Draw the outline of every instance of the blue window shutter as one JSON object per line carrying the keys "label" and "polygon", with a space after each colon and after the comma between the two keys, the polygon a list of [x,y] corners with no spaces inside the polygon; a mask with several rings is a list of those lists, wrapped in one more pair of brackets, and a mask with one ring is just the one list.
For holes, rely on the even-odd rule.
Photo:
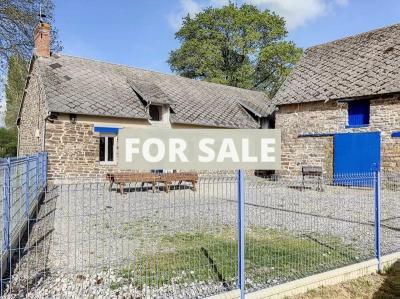
{"label": "blue window shutter", "polygon": [[363,100],[356,100],[358,101],[354,101],[348,102],[348,125],[351,126],[358,126],[369,125],[370,111],[370,104],[368,100],[367,101]]}
{"label": "blue window shutter", "polygon": [[94,127],[94,132],[101,133],[107,133],[118,134],[119,128],[105,127]]}
{"label": "blue window shutter", "polygon": [[394,138],[400,138],[400,131],[396,131],[398,132],[394,132],[390,135]]}

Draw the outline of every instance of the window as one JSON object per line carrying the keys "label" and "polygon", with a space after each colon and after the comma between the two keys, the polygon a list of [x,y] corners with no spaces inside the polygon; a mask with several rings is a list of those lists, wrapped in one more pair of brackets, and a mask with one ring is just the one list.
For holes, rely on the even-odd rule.
{"label": "window", "polygon": [[367,126],[369,125],[370,117],[370,102],[367,100],[358,100],[354,101],[348,102],[348,127],[358,127]]}
{"label": "window", "polygon": [[162,106],[154,105],[150,105],[149,108],[149,113],[152,121],[162,121]]}
{"label": "window", "polygon": [[116,160],[116,139],[115,141],[116,137],[115,135],[102,135],[100,136],[99,145],[99,160],[101,164],[115,164]]}

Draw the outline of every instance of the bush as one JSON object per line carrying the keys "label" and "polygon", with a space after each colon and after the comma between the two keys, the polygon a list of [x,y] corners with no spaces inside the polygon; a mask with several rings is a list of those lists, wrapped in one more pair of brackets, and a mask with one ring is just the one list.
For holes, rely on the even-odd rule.
{"label": "bush", "polygon": [[0,128],[0,157],[7,157],[16,156],[17,154],[17,131],[16,129],[12,129]]}

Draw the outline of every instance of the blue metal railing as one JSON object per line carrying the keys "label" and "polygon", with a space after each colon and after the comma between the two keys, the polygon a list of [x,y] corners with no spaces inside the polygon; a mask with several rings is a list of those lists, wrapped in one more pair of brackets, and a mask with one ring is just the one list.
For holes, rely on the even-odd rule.
{"label": "blue metal railing", "polygon": [[242,170],[237,170],[237,186],[238,218],[238,277],[238,281],[237,283],[240,290],[240,298],[243,299],[245,298],[245,172]]}
{"label": "blue metal railing", "polygon": [[47,153],[42,152],[33,155],[21,157],[8,158],[0,160],[0,176],[2,187],[1,205],[3,209],[2,216],[2,247],[3,251],[10,251],[13,240],[20,236],[43,191],[46,186],[47,174]]}

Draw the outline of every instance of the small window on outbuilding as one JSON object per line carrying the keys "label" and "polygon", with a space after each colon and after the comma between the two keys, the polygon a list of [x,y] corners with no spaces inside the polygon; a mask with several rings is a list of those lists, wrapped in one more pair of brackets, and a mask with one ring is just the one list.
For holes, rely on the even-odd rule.
{"label": "small window on outbuilding", "polygon": [[352,101],[348,102],[348,127],[359,127],[368,126],[370,121],[370,101],[368,100],[354,100],[356,101]]}
{"label": "small window on outbuilding", "polygon": [[162,106],[156,105],[150,105],[149,108],[149,113],[152,121],[162,121]]}

